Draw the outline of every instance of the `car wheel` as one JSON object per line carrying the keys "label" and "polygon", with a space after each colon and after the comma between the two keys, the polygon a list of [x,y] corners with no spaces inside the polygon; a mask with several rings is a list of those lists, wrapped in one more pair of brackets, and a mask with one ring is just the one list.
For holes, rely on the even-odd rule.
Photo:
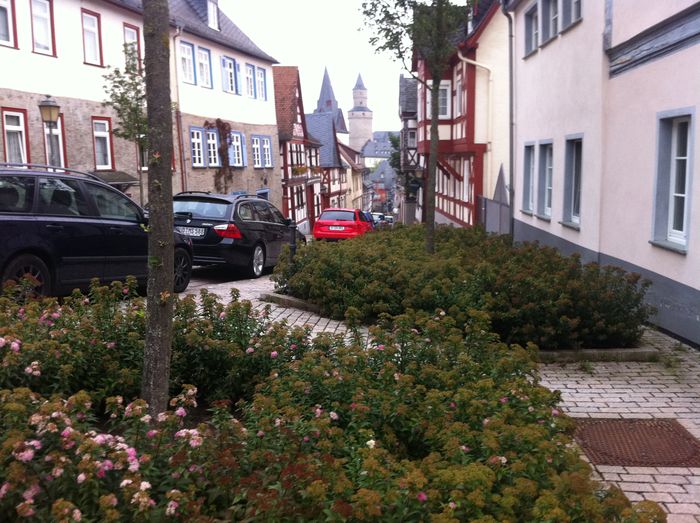
{"label": "car wheel", "polygon": [[47,265],[42,259],[34,255],[27,254],[16,257],[9,263],[2,277],[2,282],[13,280],[19,283],[24,276],[28,275],[35,279],[37,283],[34,287],[34,294],[41,296],[46,296],[51,294],[52,288],[51,274]]}
{"label": "car wheel", "polygon": [[257,244],[254,248],[251,258],[249,267],[250,273],[252,277],[257,278],[261,276],[263,272],[265,265],[265,251],[262,245]]}
{"label": "car wheel", "polygon": [[185,291],[189,284],[192,272],[192,259],[187,251],[181,248],[176,248],[174,254],[174,291],[178,293]]}

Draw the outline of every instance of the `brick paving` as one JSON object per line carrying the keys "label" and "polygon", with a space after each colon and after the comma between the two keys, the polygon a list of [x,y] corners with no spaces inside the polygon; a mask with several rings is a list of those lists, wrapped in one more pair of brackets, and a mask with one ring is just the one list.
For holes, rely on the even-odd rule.
{"label": "brick paving", "polygon": [[[643,342],[658,349],[661,355],[658,362],[598,362],[541,364],[540,369],[542,386],[561,392],[561,407],[569,416],[577,418],[600,418],[675,419],[696,438],[700,440],[700,351],[686,346],[659,332],[649,330],[645,334]],[[628,467],[605,465],[598,465],[593,467],[595,477],[605,482],[618,485],[632,501],[650,500],[658,502],[668,514],[668,523],[700,523],[700,468],[674,467]],[[287,321],[290,325],[311,326],[313,336],[321,332],[347,334],[347,327],[341,322],[327,319],[313,313],[266,303],[260,300],[260,294],[274,291],[274,285],[268,274],[256,280],[213,281],[196,273],[186,293],[197,293],[203,287],[227,300],[231,288],[238,288],[242,299],[250,300],[257,309],[270,305],[272,321]]]}

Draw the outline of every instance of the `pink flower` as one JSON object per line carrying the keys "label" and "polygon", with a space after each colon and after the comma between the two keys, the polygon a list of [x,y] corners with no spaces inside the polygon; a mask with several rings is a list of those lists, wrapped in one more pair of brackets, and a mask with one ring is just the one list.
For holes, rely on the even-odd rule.
{"label": "pink flower", "polygon": [[13,352],[17,353],[20,349],[20,345],[18,341],[13,341],[10,346],[10,348]]}
{"label": "pink flower", "polygon": [[471,450],[470,447],[466,446],[467,445],[463,445],[459,448],[464,452],[469,452]]}
{"label": "pink flower", "polygon": [[450,402],[449,406],[451,409],[455,409],[457,405],[456,404],[455,402]]}
{"label": "pink flower", "polygon": [[448,506],[452,509],[454,510],[457,506],[455,502],[452,501],[448,503]]}
{"label": "pink flower", "polygon": [[166,509],[166,515],[170,516],[175,515],[176,511],[179,506],[178,502],[173,500],[172,500],[168,502]]}
{"label": "pink flower", "polygon": [[221,312],[219,315],[219,319],[224,319],[226,316],[225,312]]}
{"label": "pink flower", "polygon": [[248,354],[251,354],[255,352],[254,348],[250,347],[249,346],[246,350],[247,355]]}
{"label": "pink flower", "polygon": [[78,484],[79,484],[83,483],[86,479],[86,477],[85,473],[81,473],[77,476],[76,480]]}
{"label": "pink flower", "polygon": [[152,438],[156,436],[158,433],[158,431],[156,430],[149,430],[146,434],[146,435],[148,438]]}
{"label": "pink flower", "polygon": [[181,417],[185,417],[187,413],[186,414],[186,410],[182,407],[177,407],[179,408],[175,410],[175,415]]}
{"label": "pink flower", "polygon": [[261,438],[264,437],[265,433],[263,430],[259,430],[257,433],[257,436]]}
{"label": "pink flower", "polygon": [[386,347],[382,344],[378,344],[380,345],[377,345],[376,350],[383,351],[385,348]]}
{"label": "pink flower", "polygon": [[114,349],[116,345],[116,343],[114,342],[110,342],[106,343],[106,348],[109,349]]}
{"label": "pink flower", "polygon": [[292,350],[295,350],[297,347],[297,345],[293,343],[290,345],[290,349]]}
{"label": "pink flower", "polygon": [[81,519],[82,515],[80,510],[76,508],[72,512],[72,519],[77,522],[81,521]]}
{"label": "pink flower", "polygon": [[0,488],[0,499],[2,499],[7,493],[9,491],[10,485],[8,482],[4,482]]}
{"label": "pink flower", "polygon": [[30,448],[28,448],[23,451],[18,453],[15,455],[18,460],[22,462],[27,462],[32,460],[35,454],[34,449]]}
{"label": "pink flower", "polygon": [[314,411],[316,418],[320,417],[323,411],[323,409],[319,406],[318,405]]}
{"label": "pink flower", "polygon": [[128,294],[129,291],[128,288],[123,288],[123,291],[122,291],[124,295]]}
{"label": "pink flower", "polygon": [[4,347],[6,343],[6,341],[4,337],[0,337],[0,348]]}
{"label": "pink flower", "polygon": [[558,409],[554,408],[551,411],[552,416],[556,417],[560,415],[560,411]]}
{"label": "pink flower", "polygon": [[504,404],[508,402],[508,398],[506,397],[501,397],[499,401],[500,401],[500,403]]}
{"label": "pink flower", "polygon": [[420,503],[426,502],[428,498],[426,493],[422,491],[418,493],[416,497],[417,497],[418,501],[422,502]]}
{"label": "pink flower", "polygon": [[277,351],[273,351],[270,353],[270,357],[273,358],[273,359],[278,357],[278,353]]}
{"label": "pink flower", "polygon": [[332,411],[329,413],[330,419],[336,421],[339,419],[339,415],[336,412]]}

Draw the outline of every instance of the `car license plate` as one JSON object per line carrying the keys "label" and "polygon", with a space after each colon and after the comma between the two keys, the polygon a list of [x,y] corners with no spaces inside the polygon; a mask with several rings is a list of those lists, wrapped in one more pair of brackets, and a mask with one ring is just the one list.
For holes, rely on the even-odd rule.
{"label": "car license plate", "polygon": [[345,229],[345,227],[343,226],[329,226],[329,230],[336,231],[341,231]]}
{"label": "car license plate", "polygon": [[179,226],[175,228],[178,232],[184,235],[194,237],[199,237],[204,236],[205,232],[205,228],[195,227],[189,227]]}

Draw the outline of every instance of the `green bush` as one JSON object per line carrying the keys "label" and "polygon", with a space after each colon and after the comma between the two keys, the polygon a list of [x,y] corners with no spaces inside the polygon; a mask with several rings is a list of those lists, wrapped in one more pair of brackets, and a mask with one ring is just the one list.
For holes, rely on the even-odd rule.
{"label": "green bush", "polygon": [[318,304],[323,313],[341,320],[349,308],[354,308],[365,322],[372,323],[383,313],[398,315],[410,308],[431,312],[439,308],[449,312],[459,323],[464,323],[468,309],[476,308],[488,314],[494,329],[506,343],[535,343],[542,349],[563,349],[619,347],[635,346],[652,311],[643,301],[649,283],[640,280],[639,276],[616,267],[582,264],[578,256],[563,257],[555,249],[527,243],[511,247],[507,237],[486,235],[479,227],[470,229],[438,227],[436,231],[436,253],[432,257],[424,251],[424,233],[421,225],[379,232],[338,243],[314,242],[298,254],[291,265],[286,257],[281,260],[272,276],[280,291]]}
{"label": "green bush", "polygon": [[[559,395],[539,386],[532,347],[506,346],[489,334],[485,314],[468,310],[461,329],[447,313],[408,312],[393,319],[383,314],[368,347],[346,344],[342,336],[321,335],[310,343],[301,332],[253,318],[243,309],[232,310],[206,294],[202,309],[207,321],[192,327],[178,322],[177,329],[195,332],[187,347],[191,349],[218,336],[236,338],[246,357],[265,356],[254,363],[256,394],[236,405],[236,419],[231,415],[228,402],[214,403],[209,419],[195,426],[189,421],[198,393],[189,384],[170,402],[173,410],[151,417],[143,400],[128,402],[118,396],[105,399],[108,423],[94,421],[95,403],[88,393],[42,395],[25,387],[0,390],[0,520],[63,521],[370,521],[505,522],[546,521],[650,523],[666,521],[658,505],[648,502],[633,505],[616,489],[607,490],[590,479],[590,467],[581,460],[570,436],[573,422],[557,410]],[[220,375],[227,358],[218,352],[201,363],[196,379],[212,380],[203,370],[210,364],[210,376]],[[21,354],[5,344],[0,350]]]}

